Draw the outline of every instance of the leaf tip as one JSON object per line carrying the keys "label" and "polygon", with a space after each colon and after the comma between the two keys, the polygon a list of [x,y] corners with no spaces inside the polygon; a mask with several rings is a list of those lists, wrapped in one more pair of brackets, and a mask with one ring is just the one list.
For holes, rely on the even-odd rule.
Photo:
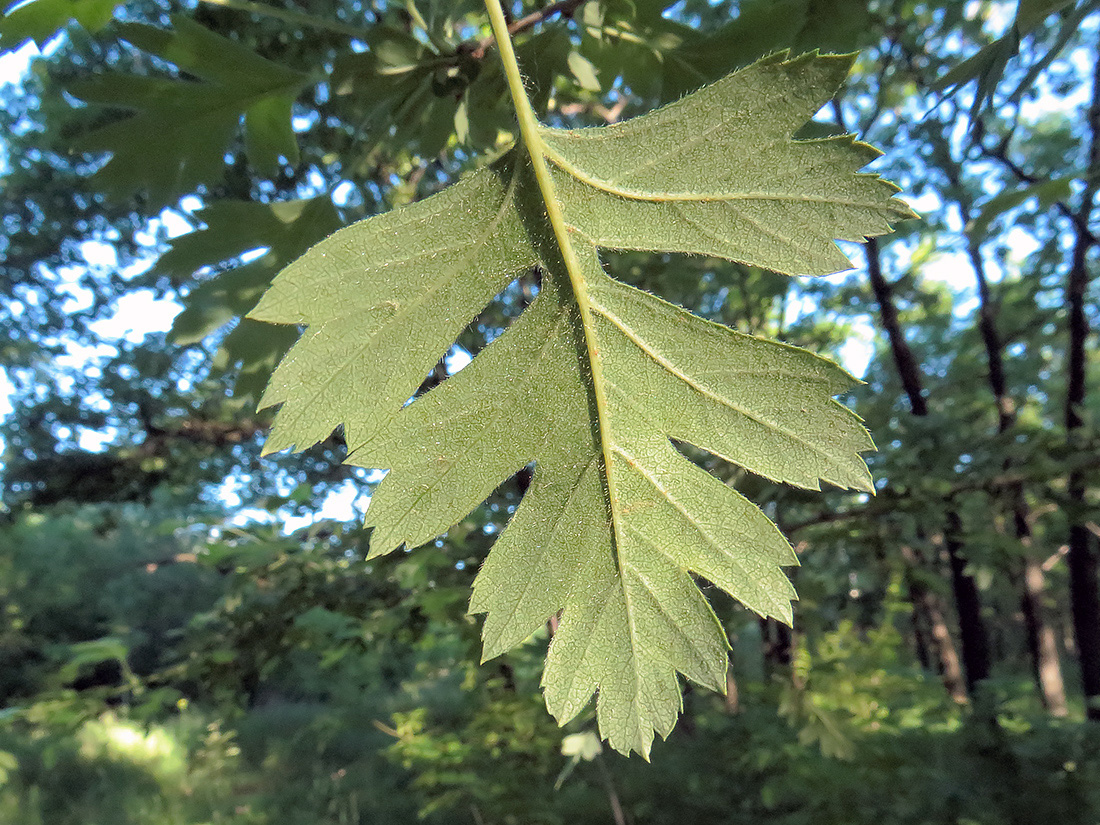
{"label": "leaf tip", "polygon": [[261,449],[261,457],[266,457],[284,451],[295,452],[297,445],[282,438],[273,430],[268,436]]}

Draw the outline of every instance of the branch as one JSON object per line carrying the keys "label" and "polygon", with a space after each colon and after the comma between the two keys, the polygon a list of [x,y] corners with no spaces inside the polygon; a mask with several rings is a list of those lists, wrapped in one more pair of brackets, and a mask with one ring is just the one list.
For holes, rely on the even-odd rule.
{"label": "branch", "polygon": [[941,167],[951,186],[948,190],[959,212],[967,253],[977,285],[979,298],[978,327],[987,355],[988,381],[998,411],[998,433],[1004,433],[1016,422],[1015,405],[1008,393],[1004,366],[1005,350],[1002,336],[998,327],[998,307],[992,296],[981,250],[982,239],[967,229],[973,219],[973,203],[964,187],[961,163],[955,159],[949,142],[942,133],[933,130],[931,138],[941,158]]}
{"label": "branch", "polygon": [[[1045,498],[1057,498],[1061,494],[1051,487],[1052,482],[1063,478],[1067,473],[1086,472],[1100,465],[1100,442],[1084,445],[1070,457],[1065,458],[1044,472],[1028,472],[1024,467],[991,475],[974,475],[947,485],[925,488],[927,495],[919,497],[921,503],[928,504],[938,500],[948,503],[961,494],[983,492],[993,496],[999,495],[1018,485],[1038,485]],[[834,510],[822,513],[801,521],[783,525],[787,537],[807,528],[857,519],[872,518],[898,512],[902,503],[913,498],[914,485],[907,485],[900,491],[888,485],[864,504],[847,510]]]}
{"label": "branch", "polygon": [[[546,7],[510,23],[507,28],[510,35],[514,36],[519,33],[530,29],[556,15],[569,17],[588,0],[559,0]],[[495,43],[493,36],[489,35],[479,41],[470,53],[473,58],[480,60],[484,58],[486,53]]]}
{"label": "branch", "polygon": [[181,421],[168,426],[156,426],[146,422],[147,439],[144,446],[146,450],[157,451],[157,446],[170,439],[179,439],[198,444],[208,444],[214,446],[223,446],[246,442],[259,433],[267,431],[270,424],[247,420],[231,423],[195,418]]}
{"label": "branch", "polygon": [[896,369],[914,416],[923,417],[928,414],[928,404],[925,396],[920,367],[904,335],[893,294],[893,288],[882,272],[880,250],[876,238],[870,238],[864,245],[864,250],[869,281],[879,307],[881,324],[886,332],[893,356]]}
{"label": "branch", "polygon": [[[1007,138],[999,142],[997,146],[991,149],[980,142],[976,142],[979,149],[983,155],[998,161],[1007,169],[1021,182],[1032,185],[1042,182],[1039,178],[1033,176],[1007,156]],[[1089,245],[1100,245],[1100,240],[1090,229],[1087,222],[1082,222],[1081,218],[1063,201],[1056,201],[1055,206],[1058,211],[1072,223],[1077,233],[1088,241]]]}
{"label": "branch", "polygon": [[600,103],[591,104],[573,103],[562,105],[558,110],[563,116],[572,117],[587,112],[594,113],[610,125],[619,121],[627,103],[627,96],[620,96],[614,105],[607,107]]}
{"label": "branch", "polygon": [[[904,335],[893,293],[893,288],[882,271],[880,249],[877,238],[871,237],[864,244],[864,253],[868,278],[880,311],[880,321],[889,342],[896,370],[910,405],[911,413],[917,417],[925,417],[929,412],[921,375],[921,369]],[[834,97],[834,113],[841,128],[846,129],[841,107]]]}
{"label": "branch", "polygon": [[1086,184],[1082,193],[1078,211],[1071,216],[1077,231],[1065,287],[1068,314],[1067,393],[1065,404],[1065,424],[1068,434],[1084,426],[1083,410],[1087,391],[1087,342],[1090,331],[1086,308],[1087,293],[1090,280],[1088,253],[1098,240],[1088,229],[1100,183],[1100,61],[1094,66],[1092,98],[1087,111],[1088,140],[1087,163],[1085,174]]}

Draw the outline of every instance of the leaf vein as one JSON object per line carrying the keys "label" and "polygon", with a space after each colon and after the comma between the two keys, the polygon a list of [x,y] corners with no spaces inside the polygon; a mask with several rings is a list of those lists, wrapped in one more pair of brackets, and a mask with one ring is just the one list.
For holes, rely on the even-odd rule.
{"label": "leaf vein", "polygon": [[[828,452],[818,447],[789,428],[768,420],[756,413],[714,392],[696,381],[655,350],[627,324],[613,312],[596,301],[592,301],[592,307],[611,323],[630,341],[651,359],[673,376],[680,380],[705,397],[761,425],[778,432],[796,442],[802,444],[823,457],[832,460]],[[737,458],[726,456],[736,463]]]}

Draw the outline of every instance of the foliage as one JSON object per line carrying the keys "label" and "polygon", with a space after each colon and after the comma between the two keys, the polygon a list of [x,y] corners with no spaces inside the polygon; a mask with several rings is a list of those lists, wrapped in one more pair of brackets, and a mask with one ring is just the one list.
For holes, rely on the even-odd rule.
{"label": "foliage", "polygon": [[[14,757],[15,767],[0,795],[0,809],[9,821],[27,823],[105,821],[182,825],[219,821],[242,825],[331,823],[376,821],[505,822],[511,817],[542,823],[599,823],[611,819],[610,787],[631,821],[678,822],[685,816],[739,823],[766,821],[788,825],[893,822],[902,824],[974,822],[990,825],[1044,821],[1089,822],[1100,808],[1096,792],[1100,761],[1094,737],[1071,726],[1014,720],[1001,732],[931,713],[917,724],[890,724],[864,737],[851,759],[837,760],[799,742],[797,732],[773,713],[774,696],[760,696],[736,716],[709,714],[694,736],[656,744],[653,757],[661,767],[603,757],[579,765],[555,792],[553,779],[564,762],[550,742],[522,735],[528,729],[550,734],[553,724],[532,697],[520,707],[496,702],[469,705],[475,719],[465,728],[446,721],[403,716],[398,729],[403,737],[393,747],[362,732],[353,750],[323,747],[288,713],[249,720],[249,732],[233,736],[189,710],[173,721],[145,728],[111,716],[87,725],[76,739],[61,735],[0,736],[0,749]],[[499,738],[514,723],[517,736]],[[258,745],[261,730],[269,746]]]}
{"label": "foliage", "polygon": [[[296,163],[297,145],[290,123],[291,107],[308,78],[264,59],[184,17],[172,17],[172,31],[138,24],[123,26],[119,34],[134,45],[178,66],[198,81],[190,81],[105,74],[70,87],[83,101],[140,110],[136,115],[102,126],[85,136],[77,147],[85,151],[115,150],[101,173],[124,191],[141,186],[157,203],[174,193],[186,191],[211,177],[211,167],[218,168],[242,118],[249,162],[268,175],[278,170],[280,156]],[[161,162],[166,155],[177,159],[173,165]],[[133,147],[131,152],[119,150],[124,144]],[[120,142],[117,135],[126,134],[126,142]]]}
{"label": "foliage", "polygon": [[196,547],[184,535],[174,534],[155,510],[86,507],[68,513],[54,512],[49,520],[33,512],[0,529],[0,592],[5,608],[0,695],[6,703],[23,701],[73,683],[84,688],[115,685],[120,667],[147,677],[169,664],[168,645],[196,612],[213,604],[222,590],[216,577],[191,563]]}

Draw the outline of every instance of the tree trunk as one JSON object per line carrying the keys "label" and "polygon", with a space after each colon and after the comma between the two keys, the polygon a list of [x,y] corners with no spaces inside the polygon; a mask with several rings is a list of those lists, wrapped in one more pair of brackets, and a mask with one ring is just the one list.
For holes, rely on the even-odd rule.
{"label": "tree trunk", "polygon": [[[1091,546],[1091,537],[1085,524],[1075,523],[1069,527],[1069,551],[1067,559],[1070,584],[1070,594],[1074,631],[1088,718],[1100,721],[1100,590],[1097,585],[1098,567],[1096,550]],[[1084,497],[1083,485],[1070,487],[1070,496]]]}
{"label": "tree trunk", "polygon": [[726,683],[725,709],[728,714],[733,715],[740,713],[739,689],[731,662],[727,670]]}
{"label": "tree trunk", "polygon": [[959,704],[966,704],[967,697],[961,664],[939,597],[919,580],[919,571],[922,565],[917,553],[910,546],[902,545],[901,554],[909,569],[906,576],[908,592],[918,620],[926,625],[937,660],[938,669],[944,685],[952,699]]}
{"label": "tree trunk", "polygon": [[1064,717],[1068,712],[1064,683],[1055,633],[1045,616],[1043,601],[1045,590],[1045,576],[1041,563],[1029,557],[1025,559],[1024,586],[1021,601],[1035,677],[1040,689],[1040,695],[1044,705],[1053,716]]}
{"label": "tree trunk", "polygon": [[[1053,631],[1048,622],[1043,605],[1045,578],[1042,568],[1033,556],[1030,510],[1022,483],[1010,484],[1008,491],[1011,504],[1014,533],[1021,546],[1024,568],[1020,589],[1026,636],[1034,675],[1043,705],[1055,716],[1065,716],[1067,712],[1064,681]],[[1004,367],[1004,345],[998,326],[998,305],[992,297],[981,251],[981,239],[967,234],[967,252],[978,288],[979,304],[978,327],[987,356],[988,382],[997,411],[998,433],[1004,434],[1016,424],[1016,406],[1009,394]],[[957,202],[963,227],[970,225],[973,211],[965,195],[960,168],[953,160],[943,166],[957,192]],[[951,149],[944,141],[944,157],[951,158]],[[1003,466],[1007,474],[1011,469],[1011,461],[1006,459]]]}
{"label": "tree trunk", "polygon": [[913,415],[923,417],[929,413],[923,390],[920,372],[915,358],[903,335],[891,287],[882,272],[879,246],[876,238],[871,238],[864,244],[869,280],[880,310],[881,322],[891,348],[894,362]]}
{"label": "tree trunk", "polygon": [[[880,309],[881,321],[887,335],[897,370],[914,416],[925,417],[929,411],[920,371],[915,358],[903,335],[891,285],[882,272],[879,246],[873,237],[864,245],[869,280]],[[966,573],[960,547],[956,545],[953,555],[958,557],[958,565],[952,561],[952,583],[962,632],[961,639],[964,660],[970,665],[967,670],[967,683],[970,688],[988,676],[988,635],[982,618],[980,593],[972,576]],[[947,519],[950,524],[958,522],[958,514],[949,503]],[[944,679],[953,698],[959,698],[948,682],[946,669]]]}
{"label": "tree trunk", "polygon": [[989,678],[991,667],[988,636],[982,615],[981,597],[973,577],[965,572],[966,562],[961,553],[961,522],[956,509],[950,509],[947,516],[948,521],[944,544],[949,559],[959,623],[964,668],[966,679],[967,693],[972,696],[980,683]]}
{"label": "tree trunk", "polygon": [[[1067,440],[1072,450],[1084,429],[1083,411],[1087,392],[1087,342],[1089,326],[1085,305],[1088,283],[1088,257],[1094,238],[1088,231],[1100,176],[1100,49],[1095,57],[1092,97],[1088,113],[1089,138],[1087,180],[1075,222],[1076,237],[1066,282],[1065,297],[1068,312],[1067,387],[1065,406],[1065,421]],[[1097,551],[1085,521],[1087,478],[1084,470],[1072,470],[1067,480],[1069,530],[1067,559],[1072,614],[1087,714],[1090,719],[1100,720],[1100,592]]]}
{"label": "tree trunk", "polygon": [[760,618],[764,661],[769,671],[789,673],[793,660],[793,634],[791,628],[784,623],[771,619]]}
{"label": "tree trunk", "polygon": [[933,667],[930,639],[930,623],[923,610],[918,603],[913,589],[910,585],[908,589],[909,601],[912,608],[912,616],[911,620],[912,632],[913,652],[920,666],[923,671],[931,671]]}

